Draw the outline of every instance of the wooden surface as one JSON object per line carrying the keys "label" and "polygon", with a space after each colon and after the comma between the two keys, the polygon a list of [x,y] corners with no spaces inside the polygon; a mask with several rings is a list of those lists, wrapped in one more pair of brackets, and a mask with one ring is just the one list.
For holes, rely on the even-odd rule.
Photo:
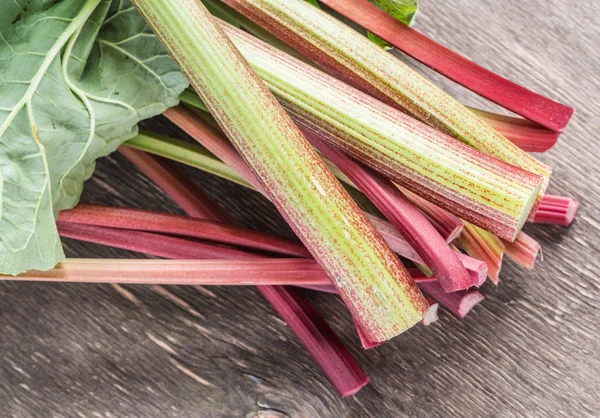
{"label": "wooden surface", "polygon": [[[555,168],[550,192],[578,197],[583,204],[578,222],[569,229],[546,226],[525,228],[544,245],[544,259],[532,273],[505,262],[500,285],[483,287],[488,299],[462,322],[444,312],[437,323],[429,327],[418,326],[384,346],[368,352],[362,351],[347,312],[335,297],[310,294],[319,309],[346,342],[372,380],[370,385],[353,398],[341,401],[292,334],[257,292],[248,288],[113,287],[105,285],[0,284],[0,417],[502,417],[600,417],[599,293],[600,241],[600,169],[598,165],[600,121],[600,60],[598,55],[600,8],[598,2],[553,1],[424,0],[417,28],[487,67],[540,92],[577,107],[577,114],[557,147],[540,158]],[[178,209],[118,155],[100,161],[95,175],[86,185],[83,201],[173,211]],[[245,225],[290,234],[272,207],[259,196],[197,172],[195,177]],[[136,256],[98,246],[67,241],[65,245],[69,256],[102,257]],[[450,91],[471,104],[484,104],[471,95],[445,82]],[[167,131],[173,129],[160,117],[149,125]]]}

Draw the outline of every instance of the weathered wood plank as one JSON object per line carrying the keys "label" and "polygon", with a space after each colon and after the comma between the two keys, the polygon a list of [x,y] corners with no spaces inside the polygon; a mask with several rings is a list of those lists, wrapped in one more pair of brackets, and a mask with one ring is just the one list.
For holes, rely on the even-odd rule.
{"label": "weathered wood plank", "polygon": [[[353,399],[340,400],[297,341],[257,292],[248,288],[204,288],[0,283],[0,417],[221,417],[242,416],[343,417],[482,417],[543,416],[590,417],[600,415],[600,357],[598,351],[600,272],[600,168],[597,163],[600,104],[600,58],[596,51],[600,36],[600,5],[594,2],[558,1],[424,1],[417,28],[482,64],[541,93],[552,95],[577,108],[575,119],[557,147],[541,158],[556,168],[550,192],[578,197],[583,205],[579,221],[569,229],[546,227],[526,228],[544,247],[544,260],[534,272],[526,272],[507,262],[499,287],[485,286],[488,299],[462,322],[444,313],[439,322],[430,327],[416,327],[387,345],[368,352],[361,351],[350,320],[339,300],[330,296],[312,294],[311,298],[353,351],[373,382]],[[102,160],[94,177],[86,186],[83,201],[178,212],[177,207],[119,156]],[[204,174],[192,173],[242,224],[292,236],[270,204],[257,195]],[[137,255],[68,240],[64,243],[70,256],[105,257]],[[471,94],[442,80],[449,90],[468,103],[488,106]],[[166,132],[176,132],[160,117],[150,124]]]}

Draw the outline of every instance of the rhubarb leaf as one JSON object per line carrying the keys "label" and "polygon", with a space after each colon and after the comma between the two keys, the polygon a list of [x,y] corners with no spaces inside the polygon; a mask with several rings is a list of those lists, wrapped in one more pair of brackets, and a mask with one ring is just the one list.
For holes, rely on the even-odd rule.
{"label": "rhubarb leaf", "polygon": [[[418,11],[418,0],[367,0],[401,22],[407,25],[411,26]],[[389,43],[369,31],[367,33],[369,39],[382,47],[389,49],[393,48]]]}
{"label": "rhubarb leaf", "polygon": [[31,269],[48,270],[64,258],[55,224],[56,215],[61,210],[72,207],[77,203],[85,180],[91,176],[96,159],[113,151],[123,142],[137,134],[137,121],[160,113],[168,107],[177,104],[179,95],[187,85],[185,78],[128,0],[64,0],[59,2],[40,0],[33,2],[15,0],[0,22],[0,234],[0,273],[15,274]]}

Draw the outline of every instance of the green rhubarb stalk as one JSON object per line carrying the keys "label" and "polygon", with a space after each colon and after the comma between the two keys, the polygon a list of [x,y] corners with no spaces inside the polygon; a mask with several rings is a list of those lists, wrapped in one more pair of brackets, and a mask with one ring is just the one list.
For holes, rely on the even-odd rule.
{"label": "green rhubarb stalk", "polygon": [[[227,173],[227,177],[234,177],[236,170],[248,177],[249,182],[246,186],[265,195],[265,190],[258,190],[253,184],[257,183],[253,175],[229,142],[215,130],[206,130],[207,124],[198,125],[198,118],[193,114],[180,106],[169,109],[165,114],[183,130],[191,134],[197,139],[202,140],[204,145],[208,147],[220,158],[227,162],[226,164],[215,159],[210,165],[210,167],[221,165],[218,172]],[[365,215],[394,252],[417,263],[424,263],[421,258],[410,245],[389,222],[366,211]],[[178,148],[178,144],[183,141],[169,138],[167,142],[161,143],[165,138],[156,134],[156,138],[152,138],[152,134],[149,133],[138,139],[151,154],[155,147],[159,152],[168,154],[168,148],[173,147]],[[480,284],[487,273],[487,265],[459,252],[458,256],[462,263],[473,279],[474,283]],[[356,195],[355,199],[370,201],[361,193],[349,186],[348,191]],[[193,167],[204,170],[202,165],[194,164]],[[189,158],[197,163],[199,159]],[[366,206],[366,202],[360,203]]]}
{"label": "green rhubarb stalk", "polygon": [[142,132],[126,142],[125,146],[150,153],[197,168],[248,188],[254,188],[244,177],[234,170],[232,170],[217,159],[204,147],[195,144],[148,132]]}
{"label": "green rhubarb stalk", "polygon": [[329,276],[352,313],[373,342],[388,340],[420,321],[427,308],[427,302],[398,259],[360,211],[264,85],[245,61],[199,0],[133,0],[133,2],[186,75],[223,130],[243,157],[282,214]]}
{"label": "green rhubarb stalk", "polygon": [[488,266],[488,276],[494,284],[498,284],[499,280],[499,275],[502,265],[503,256],[505,251],[505,246],[499,238],[492,234],[463,220],[464,225],[464,229],[458,240],[458,246],[473,258],[486,262]]}
{"label": "green rhubarb stalk", "polygon": [[338,78],[364,91],[390,105],[407,112],[422,121],[488,154],[526,170],[543,176],[544,181],[538,197],[538,205],[549,181],[551,169],[528,154],[482,121],[465,107],[429,80],[349,27],[322,10],[309,4],[304,0],[221,0],[267,30]]}
{"label": "green rhubarb stalk", "polygon": [[532,208],[542,182],[541,177],[490,157],[440,132],[300,61],[223,22],[226,33],[292,116],[297,124],[307,131],[315,132],[330,143],[404,187],[448,211],[498,235],[507,240],[513,240],[525,221]]}

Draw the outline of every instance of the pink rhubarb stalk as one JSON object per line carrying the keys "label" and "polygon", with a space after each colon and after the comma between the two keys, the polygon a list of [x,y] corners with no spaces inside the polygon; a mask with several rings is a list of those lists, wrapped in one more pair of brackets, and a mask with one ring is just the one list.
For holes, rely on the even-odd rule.
{"label": "pink rhubarb stalk", "polygon": [[478,291],[473,289],[469,290],[449,293],[444,292],[443,288],[435,281],[419,283],[419,287],[446,308],[462,319],[478,304],[486,298]]}
{"label": "pink rhubarb stalk", "polygon": [[168,236],[161,234],[91,225],[79,224],[68,222],[58,221],[57,225],[60,236],[110,246],[164,258],[177,259],[244,259],[258,257],[246,251],[223,246],[193,241],[186,239]]}
{"label": "pink rhubarb stalk", "polygon": [[[353,395],[368,383],[369,379],[338,337],[310,302],[299,291],[287,286],[256,286],[259,291],[282,318],[306,348],[334,387],[342,397]],[[204,191],[181,172],[174,169],[173,164],[167,164],[166,160],[157,159],[143,152],[122,147],[121,152],[145,174],[154,181],[177,203],[192,217],[233,224],[233,219],[223,210],[214,210],[219,206]],[[335,288],[329,283],[329,287]]]}
{"label": "pink rhubarb stalk", "polygon": [[392,45],[443,75],[480,95],[506,108],[549,129],[559,132],[564,131],[575,110],[534,92],[488,70],[463,57],[394,18],[366,0],[320,0],[326,5],[385,40]]}
{"label": "pink rhubarb stalk", "polygon": [[422,211],[436,229],[445,239],[449,243],[455,240],[463,232],[463,224],[458,217],[439,207],[425,199],[405,189],[400,187],[402,192],[418,209]]}
{"label": "pink rhubarb stalk", "polygon": [[477,109],[468,108],[481,119],[524,151],[529,152],[545,152],[552,148],[558,141],[560,133],[543,127],[525,119],[497,114]]}
{"label": "pink rhubarb stalk", "polygon": [[569,226],[575,219],[579,205],[577,201],[568,197],[549,195],[545,195],[535,215],[534,222],[544,224],[555,224],[565,226]]}
{"label": "pink rhubarb stalk", "polygon": [[456,255],[449,247],[445,241],[425,217],[400,191],[391,181],[351,159],[314,136],[307,135],[308,139],[360,189],[395,227],[437,277],[445,291],[450,292],[465,289],[474,285],[470,276]]}
{"label": "pink rhubarb stalk", "polygon": [[504,242],[506,254],[513,260],[526,269],[531,270],[534,268],[536,258],[541,252],[541,246],[537,241],[521,231],[514,242]]}
{"label": "pink rhubarb stalk", "polygon": [[103,259],[67,259],[52,270],[44,271],[30,271],[18,276],[0,276],[0,280],[38,281],[89,283],[146,284],[175,285],[236,285],[243,286],[252,285],[256,286],[269,285],[323,285],[330,282],[324,271],[314,260],[304,259],[260,259],[242,260],[231,259],[175,260]]}

